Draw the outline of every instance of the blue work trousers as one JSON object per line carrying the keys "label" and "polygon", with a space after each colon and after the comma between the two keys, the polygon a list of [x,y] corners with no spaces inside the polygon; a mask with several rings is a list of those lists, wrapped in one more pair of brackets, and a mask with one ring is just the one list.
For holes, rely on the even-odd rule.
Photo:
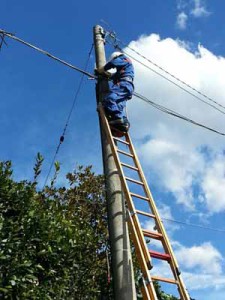
{"label": "blue work trousers", "polygon": [[126,117],[125,109],[127,100],[131,99],[134,88],[133,89],[133,84],[127,81],[121,81],[116,84],[109,82],[109,92],[105,97],[103,103],[106,113],[107,114],[111,115],[114,119]]}

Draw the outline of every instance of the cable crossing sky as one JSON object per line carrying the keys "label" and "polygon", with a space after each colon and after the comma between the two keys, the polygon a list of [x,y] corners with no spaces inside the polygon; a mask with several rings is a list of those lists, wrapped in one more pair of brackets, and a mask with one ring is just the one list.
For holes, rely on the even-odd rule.
{"label": "cable crossing sky", "polygon": [[82,73],[87,76],[92,78],[96,78],[96,76],[81,69],[59,58],[53,55],[48,52],[33,45],[17,37],[13,34],[5,31],[1,29],[0,30],[0,34],[4,35],[3,36],[3,40],[4,40],[4,36],[6,36],[15,40],[31,48],[40,52],[45,55],[46,55],[52,59],[61,63],[72,69],[73,69],[81,73]]}
{"label": "cable crossing sky", "polygon": [[[17,37],[13,34],[5,31],[5,30],[0,29],[0,34],[4,35],[2,37],[6,36],[15,40],[43,54],[48,56],[48,57],[65,65],[68,67],[73,69],[89,77],[90,78],[97,79],[97,76],[94,75],[71,64],[55,56],[50,53],[31,44]],[[150,100],[144,96],[140,94],[135,92],[134,95],[140,99],[150,104],[159,110],[178,118],[179,118],[192,124],[203,128],[215,133],[219,135],[225,136],[225,133],[216,130],[203,124],[199,123],[184,116],[176,112],[156,103]],[[208,103],[208,105],[212,106],[212,105]]]}
{"label": "cable crossing sky", "polygon": [[198,90],[182,80],[176,76],[172,74],[142,54],[125,43],[121,40],[117,38],[115,32],[113,31],[105,31],[106,35],[106,41],[110,44],[116,49],[118,49],[123,52],[134,60],[141,64],[158,75],[165,79],[176,86],[194,97],[200,101],[210,106],[224,114],[225,114],[225,112],[213,105],[204,100],[186,89],[173,81],[167,77],[153,69],[149,66],[145,64],[128,53],[126,51],[122,50],[119,44],[123,45],[123,47],[126,47],[153,65],[158,68],[165,73],[175,79],[179,82],[191,89],[195,92],[222,108],[225,109],[225,106],[203,93]]}
{"label": "cable crossing sky", "polygon": [[[78,85],[77,90],[75,94],[73,102],[70,110],[61,136],[60,137],[59,142],[56,148],[55,154],[54,155],[48,172],[43,187],[47,184],[48,180],[49,177],[53,166],[60,148],[64,140],[67,128],[69,124],[71,117],[73,111],[79,94],[82,86],[85,74],[83,73],[80,78],[79,84]],[[94,44],[92,44],[91,48],[88,54],[88,56],[84,69],[86,73],[86,71],[88,67],[90,59]]]}
{"label": "cable crossing sky", "polygon": [[[71,108],[69,113],[58,145],[55,152],[49,171],[45,180],[45,186],[47,182],[58,152],[61,145],[64,140],[65,135],[71,116],[73,110],[79,93],[83,82],[84,76],[87,76],[94,79],[98,79],[96,76],[86,71],[88,66],[91,54],[93,49],[93,45],[92,45],[88,55],[88,58],[84,70],[77,67],[55,56],[50,53],[31,44],[17,37],[13,34],[0,29],[1,41],[1,47],[3,44],[7,45],[5,41],[5,36],[9,37],[43,54],[56,61],[57,61],[70,68],[83,74],[82,75],[76,92],[74,98]],[[181,119],[194,125],[199,126],[203,128],[213,132],[220,135],[225,136],[225,133],[218,131],[207,126],[194,121],[170,109],[156,103],[147,98],[139,93],[135,92],[134,96],[147,103],[151,105],[155,108],[163,112],[173,116]],[[225,230],[200,225],[196,224],[179,221],[174,219],[162,218],[162,220],[172,222],[178,223],[189,226],[196,227],[200,228],[224,233]],[[222,105],[219,106],[223,107]]]}
{"label": "cable crossing sky", "polygon": [[135,96],[140,99],[151,105],[155,108],[163,112],[173,116],[181,119],[192,124],[203,128],[213,132],[220,135],[225,136],[225,133],[218,131],[203,124],[197,122],[182,115],[172,110],[154,102],[142,95],[138,93],[134,92],[134,96]]}

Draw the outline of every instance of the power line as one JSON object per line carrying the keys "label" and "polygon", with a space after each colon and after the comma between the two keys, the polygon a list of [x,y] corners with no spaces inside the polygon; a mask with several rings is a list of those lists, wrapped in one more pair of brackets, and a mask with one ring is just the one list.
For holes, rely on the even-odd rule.
{"label": "power line", "polygon": [[1,41],[0,46],[1,44],[1,47],[4,42],[6,44],[4,40],[5,36],[6,36],[15,40],[49,57],[54,60],[59,62],[81,73],[82,73],[81,79],[76,93],[69,113],[61,136],[58,144],[53,158],[47,175],[43,187],[45,186],[47,182],[49,177],[54,163],[57,155],[59,151],[60,147],[64,140],[66,132],[71,116],[73,110],[79,93],[83,82],[84,76],[85,75],[91,78],[95,78],[97,77],[92,74],[91,74],[86,71],[89,61],[93,48],[93,43],[91,49],[89,52],[88,59],[85,66],[85,70],[83,70],[59,58],[42,49],[39,48],[17,37],[13,34],[0,29]]}
{"label": "power line", "polygon": [[84,68],[85,72],[81,75],[80,82],[79,82],[77,90],[74,97],[72,105],[65,123],[63,131],[61,136],[60,137],[59,142],[56,148],[55,154],[54,155],[48,172],[44,183],[43,187],[46,186],[47,182],[51,172],[53,166],[57,155],[59,151],[60,147],[64,140],[67,128],[69,124],[70,119],[78,97],[84,79],[85,73],[88,67],[90,59],[94,44],[92,44],[91,48],[88,54],[88,58],[87,60]]}
{"label": "power line", "polygon": [[123,52],[134,60],[141,64],[150,70],[168,81],[176,86],[189,94],[198,100],[210,106],[220,112],[224,114],[225,114],[225,112],[194,94],[188,90],[181,86],[175,82],[149,66],[145,64],[136,58],[125,51],[121,49],[118,43],[120,43],[125,47],[126,47],[137,54],[138,55],[146,60],[150,63],[164,72],[168,75],[175,79],[179,82],[191,89],[208,100],[219,106],[225,110],[225,106],[224,106],[206,95],[190,85],[169,72],[143,55],[116,37],[114,32],[110,32],[106,31],[107,34],[106,39],[108,35],[109,37],[114,39],[113,43],[108,41],[108,43],[114,46],[114,48],[118,49]]}
{"label": "power line", "polygon": [[157,109],[163,112],[173,116],[181,119],[185,121],[213,132],[220,135],[225,136],[225,133],[218,131],[214,129],[203,124],[197,122],[182,115],[170,109],[158,104],[154,102],[142,95],[135,92],[134,91],[134,96],[135,96],[140,99],[151,105]]}
{"label": "power line", "polygon": [[61,63],[83,74],[92,78],[96,78],[96,76],[81,69],[63,60],[38,47],[31,44],[17,37],[12,33],[7,32],[1,29],[0,30],[0,34],[3,34],[1,35],[6,36],[15,40],[37,51],[45,55],[46,55],[52,59]]}
{"label": "power line", "polygon": [[[135,96],[146,102],[150,104],[156,108],[159,109],[164,112],[180,118],[199,126],[203,127],[219,134],[225,135],[224,133],[220,133],[216,131],[201,124],[199,124],[192,120],[186,118],[181,115],[179,115],[173,111],[166,108],[157,104],[143,96],[139,94],[135,93],[134,94]],[[160,218],[163,220],[176,223],[181,224],[188,226],[200,228],[213,231],[225,233],[224,229],[215,228],[201,225],[192,223],[188,223],[186,222],[168,218]],[[225,107],[221,105],[212,99],[197,90],[174,76],[164,69],[151,61],[127,45],[124,45],[135,52],[142,57],[146,59],[154,65],[156,66],[182,83],[193,89],[193,90],[197,92],[201,95],[205,97],[209,100],[211,100],[215,103],[224,108],[225,108]],[[168,80],[179,87],[180,88],[202,101],[205,102],[205,101],[193,94],[187,90],[178,85],[174,82],[168,79]],[[166,79],[167,79],[167,78],[162,75],[156,71],[152,69],[146,65],[142,64],[145,66]],[[104,23],[108,26],[110,25],[103,20],[100,20]],[[217,108],[215,108],[223,113],[225,113]],[[210,105],[207,101],[206,103]],[[136,60],[137,61],[141,63],[140,61]],[[134,59],[133,57],[130,58]]]}
{"label": "power line", "polygon": [[[46,51],[39,48],[17,37],[13,34],[0,29],[0,33],[26,45],[27,46],[34,49],[63,64],[87,76],[94,79],[97,79],[97,76],[96,76],[81,69],[65,61],[54,56]],[[184,120],[193,124],[201,127],[206,129],[223,136],[225,135],[225,133],[220,132],[211,128],[207,126],[194,121],[178,113],[160,105],[152,101],[138,93],[134,93],[135,96],[146,102],[156,108],[168,114],[173,115],[173,116]]]}
{"label": "power line", "polygon": [[0,52],[2,48],[2,46],[4,43],[7,47],[7,43],[5,41],[5,34],[1,34],[0,32],[0,40],[1,38],[0,45]]}
{"label": "power line", "polygon": [[179,88],[192,96],[198,100],[202,102],[216,110],[222,113],[223,114],[225,114],[225,112],[219,108],[212,104],[211,104],[197,96],[183,87],[168,78],[155,70],[143,63],[129,54],[125,51],[123,51],[123,52],[134,60],[138,62],[155,73],[159,75],[163,78],[165,79]]}
{"label": "power line", "polygon": [[[13,39],[31,48],[36,50],[61,63],[81,73],[82,73],[81,79],[70,110],[64,127],[62,135],[60,136],[60,140],[55,152],[49,171],[45,180],[44,187],[47,182],[57,155],[59,151],[60,147],[64,140],[66,132],[74,107],[84,79],[84,75],[91,77],[89,78],[97,79],[97,77],[90,73],[86,72],[89,62],[90,58],[93,48],[93,43],[88,55],[88,59],[85,66],[85,71],[55,56],[46,51],[39,48],[17,37],[13,34],[0,29],[1,41],[0,45],[2,48],[3,42],[6,46],[5,37],[6,36]],[[144,96],[135,92],[134,95],[140,99],[146,102],[161,111],[183,120],[204,128],[220,135],[225,136],[225,133],[220,132],[209,127],[194,121],[172,110],[155,103]],[[118,39],[114,37],[115,39],[123,44],[131,50],[145,59],[169,75],[187,86],[204,97],[218,105],[224,108],[225,107],[212,99],[178,78],[150,60]],[[225,232],[225,230],[205,226],[176,220],[167,218],[162,218],[162,220],[178,223],[189,226],[197,227],[209,230],[220,232]],[[195,97],[200,100],[210,105],[210,104],[178,85],[177,84],[148,66],[137,60],[139,62],[156,73],[177,86]],[[118,49],[118,44],[117,46],[113,45]],[[112,34],[112,31],[107,33]],[[218,108],[215,109],[219,110]]]}
{"label": "power line", "polygon": [[174,220],[175,219],[164,218],[160,218],[163,220],[176,223],[182,224],[187,226],[196,227],[208,230],[219,232],[225,233],[225,229],[222,229],[210,227],[202,225],[191,223],[186,222],[182,221]]}

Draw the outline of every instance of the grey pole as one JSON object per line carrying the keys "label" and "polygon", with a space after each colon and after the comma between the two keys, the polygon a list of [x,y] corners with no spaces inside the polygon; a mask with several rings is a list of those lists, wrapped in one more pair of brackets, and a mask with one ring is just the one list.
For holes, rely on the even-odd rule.
{"label": "grey pole", "polygon": [[[121,183],[111,150],[110,146],[107,142],[105,134],[100,121],[101,135],[103,160],[106,183],[107,210],[108,214],[109,239],[110,239],[112,258],[112,267],[114,294],[114,300],[136,300],[136,295],[132,262],[129,237],[126,220],[126,214],[123,194],[122,193]],[[104,66],[106,62],[104,45],[103,30],[98,24],[94,28],[94,37],[96,61],[97,68]],[[108,84],[107,80],[103,79],[98,82],[96,89],[97,95],[97,103],[101,102],[108,90]]]}

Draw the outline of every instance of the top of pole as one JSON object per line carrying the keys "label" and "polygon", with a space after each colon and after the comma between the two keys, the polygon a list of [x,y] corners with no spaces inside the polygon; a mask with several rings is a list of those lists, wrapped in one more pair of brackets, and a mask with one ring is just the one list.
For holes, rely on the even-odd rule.
{"label": "top of pole", "polygon": [[95,25],[93,29],[94,37],[95,49],[98,51],[95,51],[96,61],[96,67],[99,68],[103,67],[105,65],[106,61],[104,46],[105,41],[104,38],[104,29],[99,25]]}

